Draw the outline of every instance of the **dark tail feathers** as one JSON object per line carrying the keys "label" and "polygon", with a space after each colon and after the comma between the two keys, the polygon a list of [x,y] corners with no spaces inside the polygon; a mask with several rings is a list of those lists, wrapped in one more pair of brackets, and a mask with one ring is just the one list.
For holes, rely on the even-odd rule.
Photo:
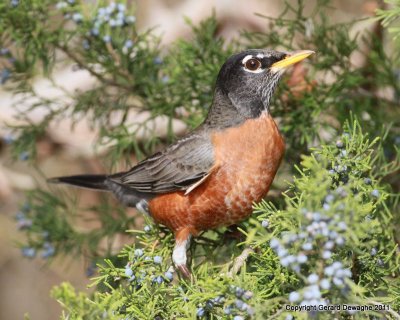
{"label": "dark tail feathers", "polygon": [[84,188],[107,191],[109,190],[105,183],[106,179],[106,175],[77,175],[73,176],[69,176],[52,178],[47,180],[50,183],[63,183]]}

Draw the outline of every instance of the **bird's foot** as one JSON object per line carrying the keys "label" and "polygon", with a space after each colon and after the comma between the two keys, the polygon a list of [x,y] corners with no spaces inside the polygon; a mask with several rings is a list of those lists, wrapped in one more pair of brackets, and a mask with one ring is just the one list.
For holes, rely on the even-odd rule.
{"label": "bird's foot", "polygon": [[176,266],[179,271],[179,272],[184,278],[189,280],[190,278],[191,280],[192,274],[190,270],[187,266],[188,265],[178,265]]}
{"label": "bird's foot", "polygon": [[175,234],[176,242],[172,255],[172,259],[176,267],[179,271],[182,276],[187,279],[191,279],[192,274],[187,266],[187,249],[189,248],[191,235],[188,229],[183,229]]}

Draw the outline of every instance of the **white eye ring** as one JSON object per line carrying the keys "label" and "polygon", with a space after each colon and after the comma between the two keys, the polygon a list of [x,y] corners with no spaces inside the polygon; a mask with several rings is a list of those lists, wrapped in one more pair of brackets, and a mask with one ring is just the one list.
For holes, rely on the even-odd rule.
{"label": "white eye ring", "polygon": [[248,55],[244,57],[242,61],[242,64],[245,65],[245,64],[248,60],[253,58],[253,56],[252,55]]}
{"label": "white eye ring", "polygon": [[260,60],[251,56],[247,59],[243,59],[244,70],[248,72],[257,73],[258,73],[265,71],[261,68],[262,66],[262,64]]}
{"label": "white eye ring", "polygon": [[248,72],[255,73],[259,73],[265,71],[261,68],[262,66],[262,64],[260,60],[256,58],[251,55],[247,55],[242,61],[244,68],[245,71]]}

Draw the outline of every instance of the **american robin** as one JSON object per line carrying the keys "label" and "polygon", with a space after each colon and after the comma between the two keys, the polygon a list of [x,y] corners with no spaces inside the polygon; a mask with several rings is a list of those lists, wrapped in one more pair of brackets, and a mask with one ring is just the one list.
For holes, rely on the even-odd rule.
{"label": "american robin", "polygon": [[128,171],[109,175],[81,175],[53,178],[50,182],[63,183],[86,188],[111,192],[124,204],[149,213],[156,222],[164,225],[174,232],[176,242],[172,256],[173,262],[185,277],[190,276],[186,253],[190,243],[190,238],[205,230],[235,224],[249,216],[252,211],[252,204],[261,200],[267,193],[277,171],[284,153],[284,141],[270,113],[270,101],[279,79],[287,67],[306,58],[314,52],[306,50],[290,53],[254,49],[241,52],[230,57],[222,67],[217,78],[213,101],[206,118],[199,127],[162,151],[140,162]]}

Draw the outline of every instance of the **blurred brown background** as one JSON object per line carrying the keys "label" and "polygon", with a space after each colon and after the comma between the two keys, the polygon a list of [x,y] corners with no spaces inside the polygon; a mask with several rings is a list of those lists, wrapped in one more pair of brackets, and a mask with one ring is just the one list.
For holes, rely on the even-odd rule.
{"label": "blurred brown background", "polygon": [[[84,273],[87,267],[85,260],[72,257],[58,258],[49,265],[40,258],[30,260],[22,257],[16,243],[22,236],[17,230],[14,216],[23,201],[23,192],[45,183],[43,178],[25,163],[11,161],[7,144],[1,143],[0,149],[0,320],[21,319],[26,312],[33,319],[47,320],[59,318],[61,310],[57,303],[49,297],[50,288],[64,281],[70,281],[78,290],[86,290],[89,280]],[[189,17],[196,23],[209,16],[214,8],[220,24],[220,31],[222,35],[229,38],[238,36],[240,30],[265,30],[268,22],[253,14],[260,13],[270,16],[277,16],[283,8],[283,1],[263,0],[232,1],[226,0],[163,0],[137,1],[137,20],[140,28],[157,27],[156,32],[163,36],[163,43],[167,45],[179,37],[190,37],[190,28],[185,24],[183,16]],[[47,177],[75,173],[102,171],[101,163],[94,158],[103,150],[94,147],[92,143],[96,137],[96,132],[90,130],[84,118],[72,133],[70,129],[70,122],[67,120],[56,127],[50,129],[45,139],[38,144],[38,167]],[[333,21],[348,21],[372,15],[378,5],[377,1],[356,0],[352,1],[337,0],[333,2],[333,8],[329,15]],[[57,82],[61,84],[68,90],[79,88],[89,88],[95,85],[95,81],[84,71],[75,71],[69,66],[58,70],[56,76]],[[14,112],[11,106],[17,99],[8,92],[4,92],[0,86],[0,137],[7,135],[6,124],[17,124],[13,118]],[[40,93],[49,97],[63,95],[52,87],[50,82],[42,79],[37,79],[35,86]],[[357,24],[352,32],[371,30],[375,22],[368,20]],[[96,201],[96,196],[92,191],[80,192],[81,201]],[[159,118],[155,124],[161,136],[164,131],[165,121]],[[39,112],[29,115],[33,121],[42,117]],[[360,55],[353,58],[355,64],[362,63]],[[184,131],[183,125],[178,126],[179,130]]]}

